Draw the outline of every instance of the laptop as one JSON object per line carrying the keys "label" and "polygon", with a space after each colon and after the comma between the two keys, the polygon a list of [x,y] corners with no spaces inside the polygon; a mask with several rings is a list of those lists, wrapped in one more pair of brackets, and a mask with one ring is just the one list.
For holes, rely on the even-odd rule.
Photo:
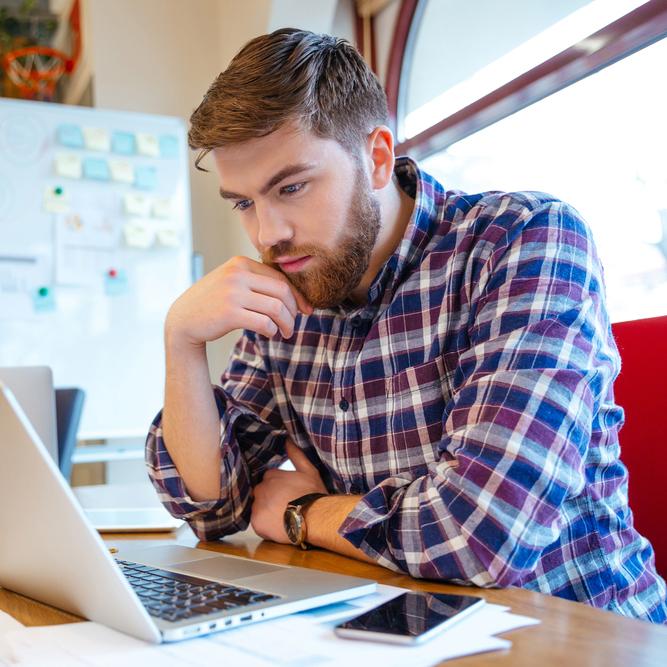
{"label": "laptop", "polygon": [[10,390],[0,382],[0,447],[3,463],[0,467],[0,506],[6,509],[0,513],[0,586],[153,643],[176,641],[223,630],[373,593],[377,587],[374,581],[291,566],[283,566],[176,545],[136,549],[130,558],[114,559],[90,523]]}
{"label": "laptop", "polygon": [[185,523],[181,520],[173,517],[160,502],[156,493],[149,481],[143,482],[104,484],[73,487],[74,495],[82,507],[89,522],[100,532],[161,532],[175,530]]}
{"label": "laptop", "polygon": [[26,366],[22,367],[0,367],[0,382],[4,383],[13,393],[18,402],[54,461],[58,463],[58,448],[55,395],[51,368],[47,366]]}
{"label": "laptop", "polygon": [[[104,484],[74,488],[74,493],[91,523],[99,532],[161,532],[174,530],[183,525],[182,521],[171,516],[159,501],[149,481],[141,484]],[[59,462],[58,449],[56,402],[51,368],[45,366],[26,367],[0,367],[0,379],[12,392],[54,461]]]}

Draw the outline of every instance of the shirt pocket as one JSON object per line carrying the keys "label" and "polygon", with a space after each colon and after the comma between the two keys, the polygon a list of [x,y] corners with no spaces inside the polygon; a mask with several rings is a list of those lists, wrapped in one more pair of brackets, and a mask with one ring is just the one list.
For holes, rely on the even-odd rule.
{"label": "shirt pocket", "polygon": [[424,474],[427,466],[438,458],[438,449],[442,436],[445,409],[452,395],[451,384],[451,373],[448,369],[443,358],[439,356],[432,360],[406,368],[391,377],[385,379],[385,385],[387,404],[387,425],[390,447],[395,453],[393,462],[399,472],[412,471],[416,474]]}

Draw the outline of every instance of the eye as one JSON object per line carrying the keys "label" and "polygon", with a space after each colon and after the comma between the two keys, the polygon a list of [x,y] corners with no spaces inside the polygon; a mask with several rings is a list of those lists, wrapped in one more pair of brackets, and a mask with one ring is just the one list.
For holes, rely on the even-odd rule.
{"label": "eye", "polygon": [[233,210],[245,211],[246,210],[252,205],[252,201],[250,200],[244,199],[246,200],[241,200],[236,202],[233,207]]}
{"label": "eye", "polygon": [[297,193],[303,189],[306,184],[305,181],[301,183],[292,184],[282,187],[280,191],[281,194],[292,195]]}

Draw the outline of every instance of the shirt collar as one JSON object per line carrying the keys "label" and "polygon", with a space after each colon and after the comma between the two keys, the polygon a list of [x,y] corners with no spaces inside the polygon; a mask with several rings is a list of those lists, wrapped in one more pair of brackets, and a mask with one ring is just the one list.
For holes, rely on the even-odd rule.
{"label": "shirt collar", "polygon": [[382,308],[382,304],[391,300],[397,288],[409,273],[420,264],[425,250],[438,223],[438,199],[442,201],[438,194],[443,192],[442,187],[437,181],[420,170],[415,161],[408,157],[398,157],[395,162],[394,173],[401,189],[415,200],[413,211],[402,238],[395,250],[378,272],[369,287],[367,304],[353,305],[348,301],[333,309],[339,316],[348,317],[352,315],[360,315],[372,318]]}
{"label": "shirt collar", "polygon": [[408,157],[398,157],[396,161],[394,171],[399,185],[405,193],[415,200],[413,211],[402,238],[394,252],[381,269],[371,284],[368,294],[368,305],[379,304],[383,301],[391,300],[395,291],[404,280],[419,264],[438,224],[438,199],[443,200],[437,195],[442,192],[442,185],[420,170],[415,161]]}

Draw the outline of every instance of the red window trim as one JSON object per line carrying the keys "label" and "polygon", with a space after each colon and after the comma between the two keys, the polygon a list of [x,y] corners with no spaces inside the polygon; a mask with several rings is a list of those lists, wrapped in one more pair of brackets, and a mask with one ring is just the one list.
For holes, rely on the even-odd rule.
{"label": "red window trim", "polygon": [[[557,55],[411,138],[397,143],[396,154],[408,154],[419,159],[444,148],[519,110],[532,104],[667,36],[667,3],[663,0],[651,0]],[[424,0],[403,0],[397,20],[389,63],[386,86],[390,115],[395,133],[403,110],[401,81],[409,71],[412,44],[425,4]]]}
{"label": "red window trim", "polygon": [[414,37],[417,30],[412,28],[419,25],[425,4],[419,0],[402,0],[396,22],[387,68],[387,78],[385,86],[392,129],[397,135],[398,119],[402,117],[404,111],[401,107],[403,99],[400,94],[401,81],[408,73],[409,58],[412,51],[412,43],[408,41],[410,37]]}
{"label": "red window trim", "polygon": [[357,49],[367,60],[370,58],[368,64],[373,72],[377,75],[378,70],[377,65],[377,54],[375,32],[375,15],[371,15],[368,19],[370,23],[370,27],[368,34],[370,46],[366,45],[366,32],[364,28],[364,17],[360,14],[355,2],[355,23],[354,27],[355,33],[355,45]]}

